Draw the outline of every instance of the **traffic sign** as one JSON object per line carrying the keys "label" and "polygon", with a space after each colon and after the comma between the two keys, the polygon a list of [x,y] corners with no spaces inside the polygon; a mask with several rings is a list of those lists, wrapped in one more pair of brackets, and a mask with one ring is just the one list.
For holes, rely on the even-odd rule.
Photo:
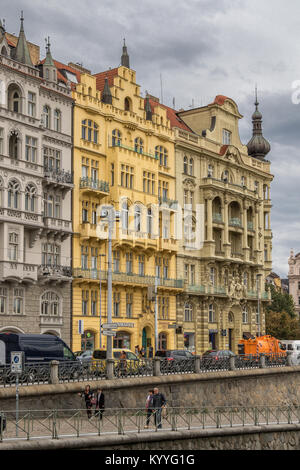
{"label": "traffic sign", "polygon": [[106,336],[111,336],[115,337],[116,335],[116,331],[110,330],[103,330],[103,335]]}
{"label": "traffic sign", "polygon": [[104,329],[112,329],[117,328],[116,324],[112,323],[105,323],[100,326]]}
{"label": "traffic sign", "polygon": [[134,327],[134,323],[130,323],[123,322],[119,323],[114,323],[114,327],[115,326],[118,328],[123,327],[132,328]]}
{"label": "traffic sign", "polygon": [[23,371],[24,353],[22,352],[11,352],[11,371],[12,373],[21,374]]}

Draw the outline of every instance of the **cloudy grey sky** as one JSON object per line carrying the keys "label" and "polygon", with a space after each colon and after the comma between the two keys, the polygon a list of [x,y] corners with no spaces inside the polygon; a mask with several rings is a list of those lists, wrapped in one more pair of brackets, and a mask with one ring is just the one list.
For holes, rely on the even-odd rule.
{"label": "cloudy grey sky", "polygon": [[53,55],[63,62],[79,62],[96,73],[119,65],[123,38],[126,38],[132,68],[137,71],[137,80],[143,92],[147,91],[161,98],[161,78],[163,102],[171,107],[174,97],[176,109],[204,105],[212,101],[217,94],[223,94],[235,100],[244,119],[240,122],[240,132],[243,143],[247,143],[250,137],[255,85],[257,83],[261,110],[264,120],[264,135],[271,142],[272,150],[268,157],[272,163],[272,172],[275,176],[272,188],[273,270],[283,277],[287,276],[287,262],[291,248],[300,252],[300,161],[299,146],[300,104],[292,104],[292,84],[300,78],[300,44],[299,40],[300,4],[299,0],[247,0],[101,0],[47,0],[2,0],[0,17],[5,18],[7,31],[18,34],[20,13],[24,9],[26,35],[28,40],[40,45],[44,54],[44,38],[50,35]]}

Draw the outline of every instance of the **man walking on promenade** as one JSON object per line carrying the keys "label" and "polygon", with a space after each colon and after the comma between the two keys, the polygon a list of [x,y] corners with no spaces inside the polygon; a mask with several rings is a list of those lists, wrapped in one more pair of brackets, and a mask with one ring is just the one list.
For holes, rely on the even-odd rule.
{"label": "man walking on promenade", "polygon": [[167,402],[165,397],[164,394],[159,392],[158,388],[154,388],[151,402],[150,406],[154,413],[155,413],[154,418],[155,416],[155,426],[158,428],[162,428],[161,418],[162,412],[162,408],[166,406],[166,402]]}

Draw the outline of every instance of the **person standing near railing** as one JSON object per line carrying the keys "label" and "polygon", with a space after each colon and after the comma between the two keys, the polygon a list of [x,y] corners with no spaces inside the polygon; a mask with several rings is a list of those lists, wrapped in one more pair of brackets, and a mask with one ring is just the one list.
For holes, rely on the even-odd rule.
{"label": "person standing near railing", "polygon": [[105,399],[104,394],[101,388],[99,386],[95,395],[95,416],[99,416],[99,419],[102,420],[102,416],[104,411],[105,405]]}
{"label": "person standing near railing", "polygon": [[150,406],[154,414],[155,420],[155,426],[158,428],[162,428],[161,418],[162,416],[162,409],[167,406],[166,405],[167,401],[164,394],[159,392],[159,388],[154,388],[152,398],[149,406]]}
{"label": "person standing near railing", "polygon": [[152,407],[152,399],[154,391],[152,388],[150,391],[149,389],[149,393],[146,400],[146,414],[147,412],[146,424],[144,428],[146,429],[149,427],[150,421],[151,416],[153,411],[151,405]]}
{"label": "person standing near railing", "polygon": [[92,416],[92,408],[93,394],[91,391],[90,385],[86,385],[84,392],[77,394],[85,399],[85,404],[86,406],[88,419],[90,419]]}

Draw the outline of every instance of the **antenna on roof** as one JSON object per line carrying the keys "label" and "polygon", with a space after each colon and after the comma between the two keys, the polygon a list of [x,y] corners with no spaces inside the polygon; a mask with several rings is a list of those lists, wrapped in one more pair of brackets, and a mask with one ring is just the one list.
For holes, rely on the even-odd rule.
{"label": "antenna on roof", "polygon": [[173,109],[175,109],[175,97],[173,97]]}
{"label": "antenna on roof", "polygon": [[161,103],[163,103],[163,89],[162,78],[162,74],[160,74],[160,78],[161,90]]}

